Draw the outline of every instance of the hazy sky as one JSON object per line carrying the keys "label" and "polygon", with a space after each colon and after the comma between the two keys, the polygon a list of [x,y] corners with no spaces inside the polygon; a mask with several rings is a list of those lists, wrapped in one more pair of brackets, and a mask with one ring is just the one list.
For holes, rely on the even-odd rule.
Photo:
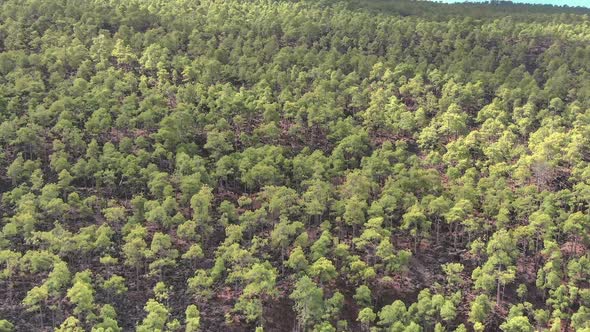
{"label": "hazy sky", "polygon": [[[579,6],[590,7],[590,0],[512,0],[513,2],[524,3],[548,4],[554,5],[558,5]],[[449,3],[456,2],[466,2],[465,0],[436,0]],[[467,2],[482,2],[482,1],[467,0]]]}

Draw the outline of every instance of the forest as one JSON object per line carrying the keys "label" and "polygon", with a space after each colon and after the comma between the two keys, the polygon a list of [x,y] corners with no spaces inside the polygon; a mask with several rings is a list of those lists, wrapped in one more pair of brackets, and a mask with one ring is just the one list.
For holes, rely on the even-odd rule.
{"label": "forest", "polygon": [[495,1],[489,4],[448,4],[403,0],[0,0],[0,332],[243,331],[345,332],[484,332],[590,332],[590,9],[517,4]]}

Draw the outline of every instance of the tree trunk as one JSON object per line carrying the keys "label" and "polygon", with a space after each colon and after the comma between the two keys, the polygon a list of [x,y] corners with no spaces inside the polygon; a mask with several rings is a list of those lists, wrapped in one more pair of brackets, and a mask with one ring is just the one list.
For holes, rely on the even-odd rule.
{"label": "tree trunk", "polygon": [[439,242],[440,225],[440,220],[437,218],[435,226],[436,238],[436,243],[438,246]]}
{"label": "tree trunk", "polygon": [[451,227],[453,235],[453,247],[456,251],[457,247],[457,228],[459,227],[455,226],[453,227]]}
{"label": "tree trunk", "polygon": [[496,301],[496,305],[498,306],[500,305],[501,295],[500,289],[501,287],[500,279],[498,277],[497,284],[497,288]]}

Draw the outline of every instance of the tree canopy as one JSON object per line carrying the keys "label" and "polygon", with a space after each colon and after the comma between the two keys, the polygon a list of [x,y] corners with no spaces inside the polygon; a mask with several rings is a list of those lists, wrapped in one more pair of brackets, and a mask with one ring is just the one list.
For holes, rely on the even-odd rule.
{"label": "tree canopy", "polygon": [[0,2],[0,332],[5,331],[500,331],[589,331],[590,314],[590,10],[582,8],[523,5],[505,1],[450,5],[425,1],[279,0],[113,0],[107,1],[7,0]]}

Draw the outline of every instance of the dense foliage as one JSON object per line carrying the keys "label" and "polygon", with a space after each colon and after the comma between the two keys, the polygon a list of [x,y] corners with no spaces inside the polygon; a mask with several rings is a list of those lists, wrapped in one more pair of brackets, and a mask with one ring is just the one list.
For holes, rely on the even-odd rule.
{"label": "dense foliage", "polygon": [[517,5],[446,5],[423,2],[154,0],[5,0],[0,5],[0,331],[293,331],[590,331],[590,10]]}

